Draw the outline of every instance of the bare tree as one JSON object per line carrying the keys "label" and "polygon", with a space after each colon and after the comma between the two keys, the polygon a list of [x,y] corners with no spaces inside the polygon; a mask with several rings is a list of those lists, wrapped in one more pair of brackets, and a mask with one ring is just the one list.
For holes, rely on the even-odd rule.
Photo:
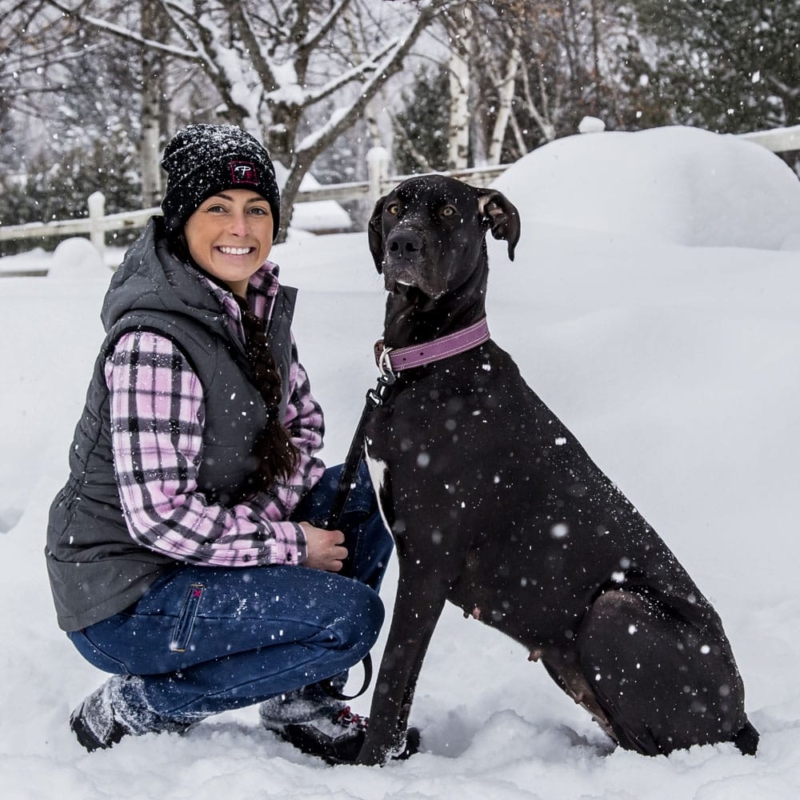
{"label": "bare tree", "polygon": [[[142,180],[142,203],[144,208],[149,208],[158,204],[162,195],[161,175],[159,154],[160,150],[163,89],[162,65],[163,55],[152,48],[141,47],[142,92],[141,133],[139,142]],[[141,35],[144,40],[160,40],[163,35],[164,26],[157,0],[141,0]]]}
{"label": "bare tree", "polygon": [[517,90],[517,78],[522,58],[520,47],[521,35],[519,16],[525,13],[529,4],[520,0],[495,0],[489,3],[478,0],[463,0],[450,8],[445,17],[445,38],[448,49],[447,62],[449,77],[448,169],[459,169],[467,167],[471,156],[474,165],[499,164],[508,126],[512,123],[512,109]]}
{"label": "bare tree", "polygon": [[[489,47],[493,56],[486,63],[485,68],[497,90],[495,98],[499,126],[493,138],[493,147],[507,147],[516,156],[523,155],[534,147],[575,131],[580,120],[586,114],[601,116],[612,127],[622,127],[626,87],[624,73],[625,46],[636,32],[629,29],[627,18],[618,5],[605,0],[498,0],[495,9],[510,35],[492,37]],[[511,99],[503,93],[508,89],[506,81],[513,72],[515,85]],[[507,126],[501,131],[502,123],[507,114]],[[505,65],[504,75],[497,65]]]}
{"label": "bare tree", "polygon": [[469,101],[471,85],[470,75],[472,28],[473,11],[469,2],[462,2],[452,9],[448,17],[447,29],[450,47],[448,62],[450,95],[449,100],[450,118],[448,134],[448,170],[464,169],[468,164],[470,123]]}
{"label": "bare tree", "polygon": [[[165,42],[143,34],[123,15],[104,10],[105,4],[82,0],[46,0],[69,19],[76,19],[108,35],[129,41],[201,70],[224,105],[223,117],[264,139],[274,159],[286,167],[279,238],[283,238],[291,217],[291,209],[301,181],[316,157],[357,121],[381,87],[402,67],[403,61],[424,29],[454,0],[419,0],[413,3],[384,3],[365,10],[365,0],[304,0],[281,4],[259,0],[155,0],[169,25],[170,35]],[[357,16],[360,27],[369,23],[367,54],[360,58],[336,50],[347,28]],[[326,108],[334,98],[332,111]],[[383,33],[388,27],[394,35]]]}
{"label": "bare tree", "polygon": [[515,30],[511,37],[511,47],[507,56],[504,73],[499,79],[495,70],[490,72],[496,83],[498,95],[497,111],[491,135],[488,156],[488,164],[493,166],[501,163],[502,149],[512,112],[512,106],[515,95],[516,80],[521,60],[521,53],[519,48],[520,40],[519,30]]}
{"label": "bare tree", "polygon": [[12,112],[25,116],[32,116],[37,105],[46,105],[46,99],[57,92],[46,76],[52,71],[81,59],[96,49],[93,45],[78,40],[76,26],[65,26],[59,16],[51,11],[46,0],[0,0],[0,117]]}

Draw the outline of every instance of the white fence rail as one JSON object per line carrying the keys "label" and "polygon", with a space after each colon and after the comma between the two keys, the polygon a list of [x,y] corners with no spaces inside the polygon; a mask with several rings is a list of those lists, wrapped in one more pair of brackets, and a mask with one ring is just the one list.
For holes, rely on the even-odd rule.
{"label": "white fence rail", "polygon": [[[0,242],[14,240],[76,234],[88,234],[92,242],[102,255],[105,244],[105,232],[141,228],[152,215],[161,213],[159,207],[109,215],[104,214],[104,196],[99,191],[88,197],[88,217],[75,220],[67,220],[9,226],[0,226]],[[300,191],[295,199],[297,203],[326,200],[345,201],[366,198],[372,202],[407,176],[388,176],[388,154],[383,147],[371,148],[368,157],[368,181],[328,185]],[[800,125],[792,127],[742,134],[738,137],[750,141],[777,153],[800,149]],[[500,165],[495,167],[475,168],[446,173],[481,186],[486,185],[503,173],[511,165]],[[598,127],[587,126],[585,131],[597,131]]]}
{"label": "white fence rail", "polygon": [[760,145],[776,153],[800,150],[800,125],[790,127],[764,131],[754,132],[738,135],[742,138]]}

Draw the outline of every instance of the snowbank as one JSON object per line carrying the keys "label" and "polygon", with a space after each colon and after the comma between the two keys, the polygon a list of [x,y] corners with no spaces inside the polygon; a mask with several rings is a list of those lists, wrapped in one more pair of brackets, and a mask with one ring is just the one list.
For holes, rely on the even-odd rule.
{"label": "snowbank", "polygon": [[557,140],[529,154],[508,170],[494,185],[511,195],[525,197],[521,210],[527,220],[687,245],[781,249],[784,245],[796,246],[800,230],[800,184],[790,168],[763,147],[731,136],[721,136],[694,128],[670,127],[632,133],[618,132],[587,133]]}

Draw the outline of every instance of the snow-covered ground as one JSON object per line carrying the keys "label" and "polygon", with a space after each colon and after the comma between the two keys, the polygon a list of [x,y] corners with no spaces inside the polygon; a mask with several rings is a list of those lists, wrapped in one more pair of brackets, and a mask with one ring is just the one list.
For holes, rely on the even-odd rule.
{"label": "snow-covered ground", "polygon": [[[0,610],[0,792],[3,798],[142,798],[210,800],[248,798],[531,800],[535,798],[722,799],[800,798],[800,528],[797,511],[800,481],[800,183],[778,158],[752,144],[685,128],[644,132],[588,134],[555,142],[526,157],[496,183],[522,211],[523,233],[514,265],[507,262],[502,244],[492,242],[489,319],[494,338],[513,354],[530,382],[673,548],[723,618],[746,684],[748,712],[763,736],[757,758],[742,757],[730,745],[708,746],[653,759],[607,750],[600,730],[553,685],[520,647],[449,607],[440,622],[420,679],[412,720],[423,731],[423,753],[385,768],[325,767],[259,729],[252,708],[205,722],[187,736],[129,738],[112,750],[86,755],[66,728],[69,710],[104,678],[79,657],[55,624],[42,552],[49,503],[67,476],[67,451],[102,332],[98,317],[109,274],[95,260],[87,243],[72,240],[51,256],[39,252],[0,261],[0,269],[39,262],[54,269],[48,278],[0,278]],[[368,388],[375,384],[372,344],[381,332],[383,293],[363,233],[320,238],[299,234],[274,251],[286,281],[302,288],[295,328],[302,355],[328,419],[327,461],[342,460]],[[391,608],[395,573],[391,571],[383,593]],[[367,695],[353,704],[360,713],[370,708]]]}

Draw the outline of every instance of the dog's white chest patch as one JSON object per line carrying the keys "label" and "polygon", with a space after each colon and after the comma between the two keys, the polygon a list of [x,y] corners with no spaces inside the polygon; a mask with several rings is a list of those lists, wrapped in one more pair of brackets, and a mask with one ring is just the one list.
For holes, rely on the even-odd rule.
{"label": "dog's white chest patch", "polygon": [[388,531],[391,529],[386,517],[384,509],[382,505],[382,492],[388,472],[388,465],[380,459],[369,456],[369,446],[370,442],[367,438],[365,445],[365,459],[376,496],[377,503],[382,520]]}

